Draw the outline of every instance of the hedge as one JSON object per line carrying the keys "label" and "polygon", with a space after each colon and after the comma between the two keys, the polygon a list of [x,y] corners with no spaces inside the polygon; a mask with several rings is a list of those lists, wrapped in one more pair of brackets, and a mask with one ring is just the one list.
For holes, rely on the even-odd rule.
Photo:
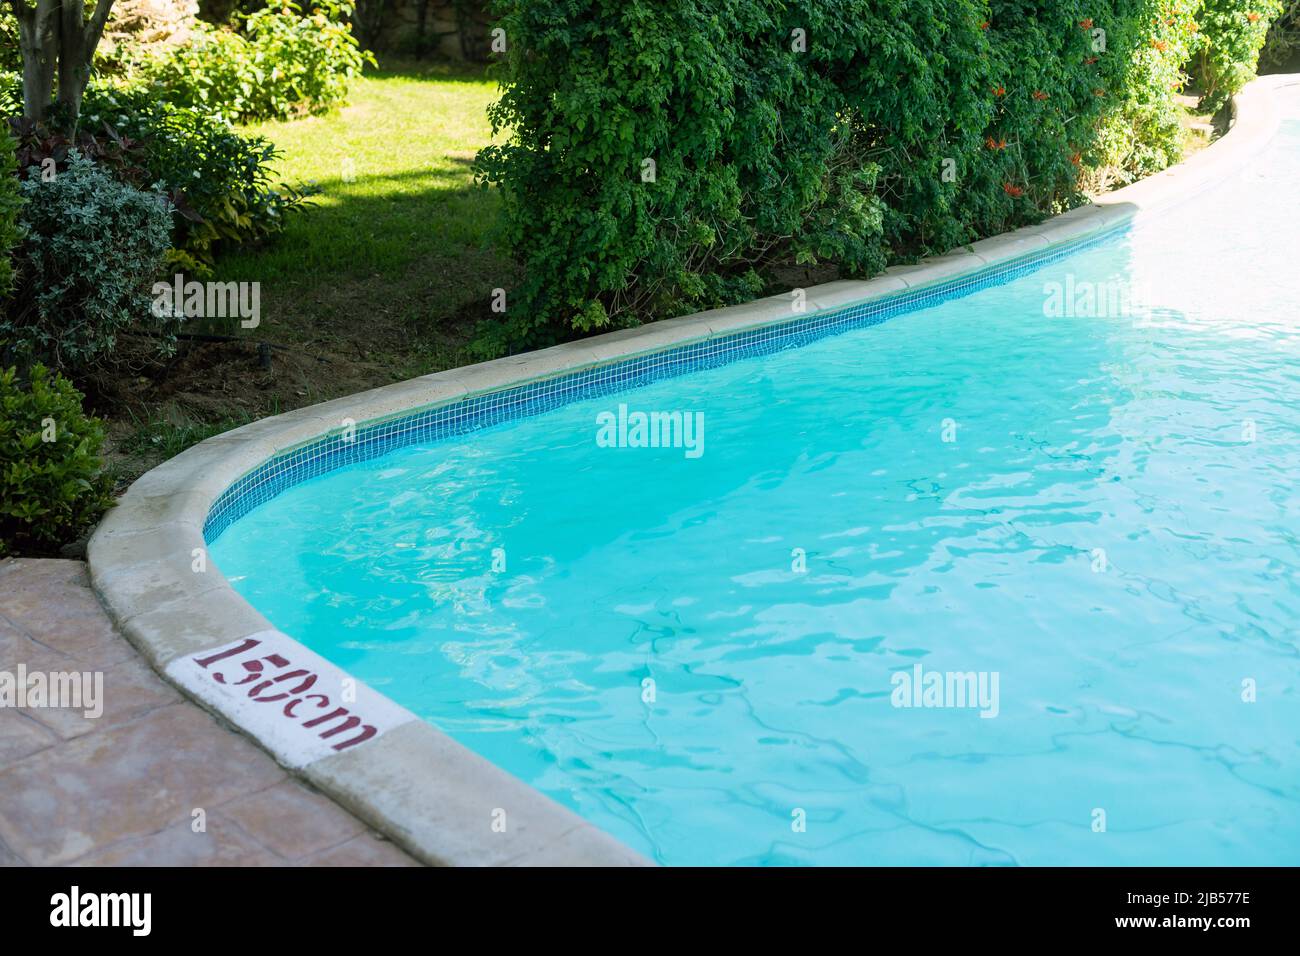
{"label": "hedge", "polygon": [[884,267],[1025,224],[1081,202],[1080,173],[1091,166],[1120,161],[1138,175],[1177,159],[1181,134],[1173,101],[1183,65],[1197,44],[1194,0],[499,0],[503,94],[490,113],[495,127],[509,137],[481,151],[476,162],[481,183],[498,187],[503,199],[502,239],[523,263],[527,279],[510,293],[507,312],[480,339],[485,352],[540,346],[569,336],[739,302],[772,289],[774,265],[832,266],[841,276],[868,277]]}
{"label": "hedge", "polygon": [[112,478],[104,471],[100,453],[104,440],[103,422],[82,413],[82,397],[67,379],[37,363],[24,381],[14,368],[0,368],[0,557],[12,552],[34,555],[52,554],[90,528],[112,503]]}
{"label": "hedge", "polygon": [[14,278],[12,260],[13,253],[21,237],[21,231],[19,219],[21,200],[16,170],[15,142],[4,129],[0,129],[0,309],[11,291]]}
{"label": "hedge", "polygon": [[1271,24],[1283,11],[1281,0],[1202,0],[1198,17],[1202,39],[1193,63],[1193,76],[1202,93],[1201,106],[1207,109],[1219,109],[1254,76],[1258,58]]}
{"label": "hedge", "polygon": [[165,330],[170,325],[151,312],[153,283],[161,274],[172,214],[164,196],[116,181],[107,168],[72,150],[66,168],[47,180],[39,166],[31,166],[19,187],[23,200],[20,220],[24,233],[14,259],[21,276],[12,305],[0,311],[0,363],[15,362],[21,368],[39,360],[79,372],[111,357],[121,333],[140,330],[142,326]]}

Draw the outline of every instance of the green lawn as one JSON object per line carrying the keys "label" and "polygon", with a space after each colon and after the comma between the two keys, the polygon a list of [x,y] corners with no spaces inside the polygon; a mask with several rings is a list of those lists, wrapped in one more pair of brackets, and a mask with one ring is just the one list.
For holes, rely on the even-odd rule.
{"label": "green lawn", "polygon": [[477,151],[491,139],[485,111],[496,95],[496,83],[464,68],[419,66],[372,72],[355,83],[349,105],[331,115],[248,127],[248,131],[266,136],[284,151],[277,171],[286,182],[315,183],[321,190],[314,207],[294,218],[284,234],[265,248],[235,251],[218,261],[218,279],[262,282],[263,337],[270,341],[365,346],[368,356],[432,367],[447,364],[468,335],[479,305],[486,302],[493,288],[514,282],[513,266],[486,245],[496,210],[496,196],[474,186],[469,165]]}

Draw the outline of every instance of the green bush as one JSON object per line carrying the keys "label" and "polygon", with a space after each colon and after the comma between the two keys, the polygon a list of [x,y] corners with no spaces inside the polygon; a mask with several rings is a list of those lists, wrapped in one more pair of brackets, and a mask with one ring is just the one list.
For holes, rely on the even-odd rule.
{"label": "green bush", "polygon": [[22,79],[20,73],[0,69],[0,117],[21,114],[23,108],[22,89]]}
{"label": "green bush", "polygon": [[17,22],[11,9],[6,5],[0,8],[0,117],[22,113],[22,98],[21,73],[22,67]]}
{"label": "green bush", "polygon": [[1260,64],[1272,67],[1285,67],[1300,48],[1300,0],[1285,0],[1283,10],[1272,23],[1260,55]]}
{"label": "green bush", "polygon": [[351,3],[322,0],[306,15],[291,1],[247,15],[241,32],[200,23],[192,42],[146,55],[137,66],[140,76],[153,86],[156,96],[175,105],[215,113],[233,122],[281,118],[325,112],[346,100],[349,85],[367,63],[375,63],[372,55],[360,49],[347,21],[352,9]]}
{"label": "green bush", "polygon": [[0,552],[52,553],[91,527],[112,503],[112,479],[104,473],[99,455],[104,437],[102,423],[82,412],[81,396],[67,379],[38,365],[32,369],[28,383],[20,383],[15,369],[0,370]]}
{"label": "green bush", "polygon": [[[498,186],[503,200],[503,238],[523,262],[527,278],[512,294],[507,319],[483,331],[479,346],[484,352],[539,345],[580,332],[627,325],[739,301],[772,287],[771,266],[782,263],[829,264],[848,276],[870,276],[891,262],[938,251],[1039,219],[1081,201],[1080,172],[1117,145],[1105,137],[1107,122],[1125,110],[1148,117],[1165,157],[1177,151],[1166,63],[1141,65],[1171,4],[1166,0],[630,0],[502,0],[497,9],[507,38],[502,99],[491,109],[494,126],[510,138],[479,153],[480,182]],[[1133,155],[1133,162],[1151,165],[1164,159]],[[653,182],[642,175],[653,160]]]}
{"label": "green bush", "polygon": [[11,8],[7,5],[0,9],[0,72],[20,73],[22,68],[17,21]]}
{"label": "green bush", "polygon": [[1203,0],[1199,18],[1201,42],[1193,63],[1193,74],[1201,90],[1201,108],[1216,111],[1254,77],[1259,54],[1272,22],[1282,11],[1281,0]]}
{"label": "green bush", "polygon": [[128,329],[162,329],[152,314],[151,286],[160,273],[168,242],[171,214],[164,197],[117,182],[107,171],[74,152],[65,170],[45,182],[38,167],[31,167],[20,188],[24,201],[20,220],[25,233],[16,257],[20,277],[11,307],[0,318],[0,350],[4,363],[46,361],[67,369],[84,368],[110,356],[120,333]]}
{"label": "green bush", "polygon": [[1145,42],[1135,49],[1130,68],[1121,85],[1118,107],[1109,113],[1101,128],[1096,156],[1098,168],[1113,182],[1121,185],[1160,171],[1181,159],[1184,134],[1181,119],[1183,111],[1170,94],[1182,89],[1187,79],[1184,69],[1200,42],[1196,17],[1200,9],[1199,0],[1162,0]]}
{"label": "green bush", "polygon": [[210,272],[216,256],[223,248],[266,241],[284,230],[289,216],[307,204],[310,190],[273,182],[272,169],[280,153],[267,138],[239,133],[219,117],[199,110],[174,106],[155,100],[148,91],[138,89],[96,90],[88,92],[82,114],[84,127],[106,124],[139,145],[137,162],[145,169],[146,181],[160,185],[172,198],[179,211],[174,218],[168,266],[201,276]]}
{"label": "green bush", "polygon": [[6,299],[12,287],[13,275],[11,255],[21,236],[19,221],[21,199],[16,172],[15,141],[0,129],[0,305]]}

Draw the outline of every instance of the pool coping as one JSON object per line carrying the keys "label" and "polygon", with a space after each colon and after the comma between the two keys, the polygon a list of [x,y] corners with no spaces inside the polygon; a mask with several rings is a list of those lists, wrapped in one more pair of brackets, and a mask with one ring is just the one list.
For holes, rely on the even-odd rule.
{"label": "pool coping", "polygon": [[206,708],[253,739],[279,761],[427,864],[442,865],[651,865],[644,857],[283,634],[236,592],[208,558],[204,525],[221,495],[260,466],[341,431],[380,424],[509,388],[807,319],[917,290],[941,292],[997,267],[1039,263],[1044,256],[1153,216],[1225,179],[1268,144],[1279,125],[1272,90],[1300,83],[1300,74],[1259,77],[1233,99],[1231,128],[1220,139],[1183,163],[1046,221],[983,240],[917,264],[892,267],[874,279],[837,281],[736,306],[693,314],[471,366],[435,373],[254,422],[196,445],[139,478],[98,526],[87,547],[93,587],[119,629],[157,670]]}

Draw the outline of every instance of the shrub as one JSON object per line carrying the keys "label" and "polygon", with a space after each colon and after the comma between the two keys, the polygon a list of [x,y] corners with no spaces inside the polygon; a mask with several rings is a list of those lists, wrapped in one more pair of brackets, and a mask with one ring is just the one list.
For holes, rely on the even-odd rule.
{"label": "shrub", "polygon": [[1146,38],[1135,50],[1129,70],[1122,83],[1118,108],[1111,112],[1102,125],[1096,156],[1100,177],[1122,184],[1150,175],[1181,159],[1184,135],[1181,119],[1183,113],[1170,94],[1183,88],[1187,80],[1184,68],[1200,42],[1196,17],[1200,3],[1188,3],[1183,0],[1162,0],[1156,11],[1155,21]]}
{"label": "shrub", "polygon": [[1167,0],[698,0],[501,0],[500,23],[508,39],[502,99],[490,111],[494,126],[510,138],[479,153],[479,181],[499,187],[503,201],[502,237],[524,263],[527,278],[512,294],[509,316],[480,337],[482,352],[537,345],[580,332],[632,324],[753,297],[776,262],[828,263],[844,275],[869,276],[891,261],[935,252],[1035,220],[1081,201],[1080,169],[1101,160],[1107,119],[1127,108],[1171,138],[1166,62],[1134,66],[1149,55]]}
{"label": "shrub", "polygon": [[1300,48],[1300,0],[1286,0],[1282,11],[1273,22],[1268,32],[1264,46],[1261,51],[1260,63],[1272,67],[1280,67],[1286,65]]}
{"label": "shrub", "polygon": [[138,161],[147,173],[147,181],[162,186],[176,206],[168,265],[201,275],[209,273],[215,257],[223,247],[262,242],[282,232],[290,215],[308,204],[309,189],[273,182],[272,169],[280,153],[267,138],[239,133],[218,117],[203,111],[159,103],[143,90],[103,91],[89,93],[82,113],[87,123],[109,123],[111,130],[141,145]]}
{"label": "shrub", "polygon": [[1193,73],[1202,93],[1201,108],[1216,111],[1254,77],[1259,54],[1269,30],[1269,26],[1282,10],[1281,0],[1203,0],[1199,17],[1201,42],[1193,63]]}
{"label": "shrub", "polygon": [[0,116],[9,116],[21,114],[23,106],[21,74],[0,69]]}
{"label": "shrub", "polygon": [[16,161],[19,178],[24,178],[33,166],[50,175],[65,171],[73,154],[77,153],[110,172],[115,179],[137,186],[147,182],[148,173],[141,164],[143,157],[141,144],[118,134],[105,124],[97,132],[83,127],[70,136],[52,128],[45,122],[14,116],[8,119],[8,127],[16,141]]}
{"label": "shrub", "polygon": [[0,117],[22,113],[22,87],[21,73],[22,67],[17,22],[9,5],[0,7]]}
{"label": "shrub", "polygon": [[21,236],[19,221],[21,199],[16,171],[15,142],[4,132],[0,130],[0,308],[12,288],[13,275],[11,255]]}
{"label": "shrub", "polygon": [[11,73],[21,73],[22,66],[17,21],[11,8],[6,4],[0,11],[0,71]]}
{"label": "shrub", "polygon": [[20,186],[24,201],[21,218],[25,234],[16,257],[20,277],[13,304],[0,320],[0,350],[21,364],[41,360],[71,369],[87,367],[111,355],[118,335],[126,329],[161,328],[152,316],[150,288],[159,275],[166,250],[171,216],[165,198],[117,181],[87,158],[73,152],[65,170],[45,182],[38,167],[31,168]]}
{"label": "shrub", "polygon": [[19,139],[18,162],[21,170],[53,160],[55,170],[64,170],[74,150],[109,171],[115,179],[136,187],[153,186],[164,190],[174,210],[168,265],[201,276],[208,274],[222,247],[265,241],[282,231],[290,214],[308,204],[310,189],[272,184],[272,168],[280,153],[265,137],[242,135],[221,119],[201,111],[179,108],[155,101],[147,91],[126,89],[114,91],[91,87],[85,98],[81,124],[74,137],[59,133],[42,124],[11,117],[10,126]]}
{"label": "shrub", "polygon": [[66,379],[38,364],[32,369],[28,383],[20,383],[15,369],[0,369],[0,555],[10,551],[50,553],[90,528],[112,503],[112,480],[104,473],[99,455],[105,434],[100,421],[83,413],[80,395]]}
{"label": "shrub", "polygon": [[346,19],[352,11],[351,3],[322,0],[305,16],[294,2],[261,10],[246,16],[242,33],[198,22],[191,42],[144,58],[139,65],[140,74],[152,85],[158,97],[175,105],[213,112],[233,122],[283,118],[322,113],[345,101],[351,80],[359,74],[366,63],[375,63],[372,55],[360,49]]}

